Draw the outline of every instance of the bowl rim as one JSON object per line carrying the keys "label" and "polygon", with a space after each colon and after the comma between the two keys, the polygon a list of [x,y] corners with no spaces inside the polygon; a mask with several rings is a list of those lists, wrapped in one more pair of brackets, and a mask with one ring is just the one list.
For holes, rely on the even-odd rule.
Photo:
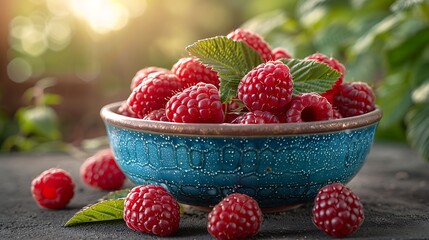
{"label": "bowl rim", "polygon": [[164,122],[134,118],[121,115],[116,112],[123,102],[123,101],[108,104],[102,107],[100,111],[100,115],[105,124],[111,124],[119,127],[137,131],[162,134],[182,135],[203,136],[252,136],[256,137],[260,136],[284,136],[303,135],[336,132],[367,127],[378,123],[382,117],[382,111],[376,106],[375,110],[358,116],[344,118],[332,120],[312,122],[294,123],[262,124],[237,124],[223,123],[219,124],[207,123],[184,123]]}

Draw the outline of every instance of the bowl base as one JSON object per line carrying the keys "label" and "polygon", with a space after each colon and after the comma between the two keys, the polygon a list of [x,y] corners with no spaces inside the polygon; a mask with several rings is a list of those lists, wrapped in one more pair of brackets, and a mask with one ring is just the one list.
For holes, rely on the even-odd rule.
{"label": "bowl base", "polygon": [[[197,206],[185,204],[180,203],[180,204],[183,208],[184,213],[193,214],[200,212],[204,212],[209,213],[212,209],[212,207]],[[261,208],[261,211],[264,213],[271,213],[285,211],[298,208],[302,206],[304,204],[295,204],[297,205],[292,205],[280,207],[266,208]]]}

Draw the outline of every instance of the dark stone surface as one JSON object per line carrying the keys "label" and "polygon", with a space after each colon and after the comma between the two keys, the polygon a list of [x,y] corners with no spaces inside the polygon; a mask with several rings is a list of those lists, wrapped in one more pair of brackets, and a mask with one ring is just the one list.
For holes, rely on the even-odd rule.
{"label": "dark stone surface", "polygon": [[[107,193],[86,187],[80,179],[78,174],[80,165],[84,159],[77,159],[66,155],[56,154],[2,154],[0,158],[0,239],[118,239],[157,238],[128,229],[123,221],[116,221],[86,224],[73,227],[63,227],[67,220],[83,207],[94,202]],[[376,144],[373,148],[363,168],[358,174],[348,185],[362,200],[366,219],[360,229],[348,238],[383,239],[429,239],[429,163],[421,159],[411,150],[404,145]],[[70,172],[74,178],[77,186],[74,198],[66,209],[54,211],[39,208],[31,197],[30,186],[32,179],[45,170],[52,167],[60,167]],[[265,218],[259,234],[254,239],[319,239],[330,238],[314,227],[311,221],[311,203],[298,208],[278,213],[263,214]],[[206,230],[206,213],[199,213],[191,215],[187,214],[182,217],[181,227],[170,239],[212,239]],[[134,186],[129,182],[127,187]]]}

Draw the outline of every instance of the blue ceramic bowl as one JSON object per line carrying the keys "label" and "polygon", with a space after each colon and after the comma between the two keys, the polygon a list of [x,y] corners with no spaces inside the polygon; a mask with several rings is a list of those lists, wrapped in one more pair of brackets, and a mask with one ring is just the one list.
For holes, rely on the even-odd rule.
{"label": "blue ceramic bowl", "polygon": [[130,118],[115,113],[121,102],[108,105],[102,108],[101,115],[106,127],[111,147],[119,165],[130,180],[136,184],[157,184],[166,187],[180,203],[201,207],[209,207],[215,205],[225,196],[234,192],[245,193],[256,199],[264,210],[280,209],[312,201],[320,188],[332,182],[348,183],[360,170],[373,143],[376,126],[382,116],[382,112],[378,109],[364,115],[336,120],[306,123],[251,125],[217,124],[187,124],[152,121]]}

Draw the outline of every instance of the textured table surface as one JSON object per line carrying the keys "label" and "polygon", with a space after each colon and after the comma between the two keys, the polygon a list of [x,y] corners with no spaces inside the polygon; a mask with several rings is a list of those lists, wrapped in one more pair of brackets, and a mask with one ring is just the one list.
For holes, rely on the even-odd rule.
{"label": "textured table surface", "polygon": [[[107,193],[86,187],[78,177],[79,168],[84,159],[58,154],[2,154],[0,158],[0,239],[139,239],[157,238],[128,229],[123,221],[116,221],[86,224],[73,227],[63,227],[66,221],[83,207],[94,202]],[[361,199],[364,205],[365,221],[357,232],[349,236],[349,238],[370,239],[429,239],[429,163],[422,160],[411,150],[407,146],[376,143],[372,149],[363,168],[358,174],[348,185]],[[60,167],[70,172],[74,178],[77,186],[75,196],[66,209],[55,211],[39,208],[31,197],[30,186],[32,179],[45,170],[52,167]],[[259,233],[254,239],[319,239],[330,238],[313,226],[311,219],[311,203],[298,208],[278,213],[265,214],[263,224]],[[168,239],[212,239],[206,229],[206,212],[192,215],[186,214],[182,217],[179,230]],[[134,186],[129,182],[127,187]]]}

